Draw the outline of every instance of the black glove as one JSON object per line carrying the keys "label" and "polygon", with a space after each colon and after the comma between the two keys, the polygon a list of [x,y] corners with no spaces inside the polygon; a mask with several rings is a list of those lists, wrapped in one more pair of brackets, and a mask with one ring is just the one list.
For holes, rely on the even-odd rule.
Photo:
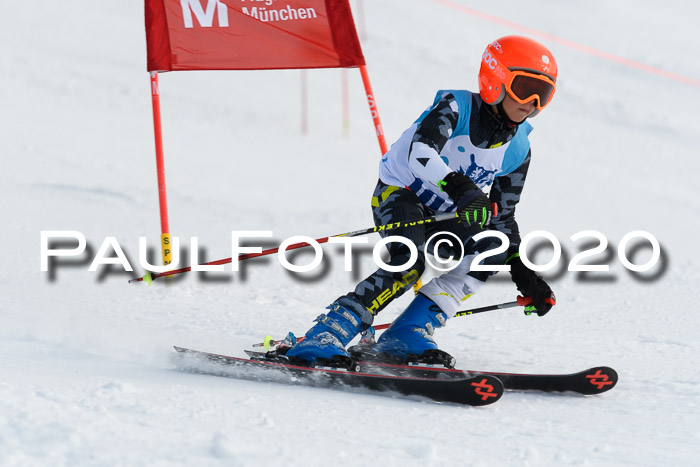
{"label": "black glove", "polygon": [[518,255],[507,262],[511,267],[510,273],[513,281],[516,285],[517,289],[526,297],[530,297],[532,301],[531,305],[525,307],[525,313],[529,314],[534,311],[539,316],[544,316],[556,303],[556,297],[546,282],[536,273],[525,266]]}
{"label": "black glove", "polygon": [[496,215],[495,206],[489,199],[468,176],[457,172],[450,172],[438,185],[443,191],[449,195],[457,207],[457,215],[461,220],[466,221],[469,225],[476,224],[484,228],[489,225],[493,216]]}

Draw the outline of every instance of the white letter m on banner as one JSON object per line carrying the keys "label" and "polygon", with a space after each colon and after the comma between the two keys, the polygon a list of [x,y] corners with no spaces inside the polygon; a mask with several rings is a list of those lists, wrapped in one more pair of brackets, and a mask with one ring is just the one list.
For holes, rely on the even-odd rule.
{"label": "white letter m on banner", "polygon": [[182,8],[185,28],[193,28],[193,23],[192,12],[196,16],[197,20],[201,27],[212,27],[215,10],[218,10],[218,19],[219,27],[229,27],[227,6],[218,0],[207,0],[206,11],[202,8],[201,0],[180,0]]}

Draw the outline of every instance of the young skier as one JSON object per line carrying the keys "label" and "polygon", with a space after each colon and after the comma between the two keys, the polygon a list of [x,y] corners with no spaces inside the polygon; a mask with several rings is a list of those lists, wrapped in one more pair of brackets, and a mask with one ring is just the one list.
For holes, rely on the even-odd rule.
{"label": "young skier", "polygon": [[[474,243],[472,237],[486,228],[504,233],[509,240],[507,253],[491,256],[483,264],[507,264],[516,287],[524,296],[532,298],[532,305],[527,310],[544,316],[555,303],[554,294],[544,280],[524,265],[518,254],[520,236],[514,213],[523,188],[531,157],[528,135],[533,128],[525,119],[534,116],[549,104],[555,91],[557,65],[550,51],[538,42],[519,36],[506,36],[489,44],[482,57],[479,75],[479,94],[463,90],[439,91],[433,103],[393,145],[380,161],[378,184],[371,199],[375,225],[421,218],[444,212],[457,212],[455,220],[405,227],[391,232],[411,240],[419,250],[418,260],[411,268],[394,273],[379,269],[357,285],[354,291],[338,298],[305,335],[305,339],[287,350],[289,359],[316,363],[348,355],[345,347],[356,335],[370,327],[375,315],[410,288],[421,276],[425,268],[426,240],[438,232],[450,232],[460,238],[462,244],[449,248],[441,241],[441,257],[460,254],[463,245],[464,257],[458,267],[425,284],[410,304],[374,344],[371,353],[400,361],[428,361],[439,352],[432,337],[434,330],[443,326],[460,308],[464,300],[479,290],[494,272],[469,271],[475,255],[501,245],[501,241],[490,236]],[[404,243],[393,242],[388,245],[391,266],[406,264],[410,256],[410,249]],[[490,186],[488,198],[482,190]]]}

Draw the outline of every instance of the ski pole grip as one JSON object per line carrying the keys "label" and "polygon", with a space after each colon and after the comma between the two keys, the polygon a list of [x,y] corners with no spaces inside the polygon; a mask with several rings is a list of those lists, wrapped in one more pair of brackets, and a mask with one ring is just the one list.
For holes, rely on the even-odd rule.
{"label": "ski pole grip", "polygon": [[530,297],[517,296],[517,304],[520,306],[526,306],[532,304],[532,298]]}
{"label": "ski pole grip", "polygon": [[[526,297],[518,296],[517,299],[517,304],[520,306],[526,306],[531,305],[533,301],[531,297]],[[551,297],[547,297],[544,302],[553,306],[557,304],[555,299]]]}

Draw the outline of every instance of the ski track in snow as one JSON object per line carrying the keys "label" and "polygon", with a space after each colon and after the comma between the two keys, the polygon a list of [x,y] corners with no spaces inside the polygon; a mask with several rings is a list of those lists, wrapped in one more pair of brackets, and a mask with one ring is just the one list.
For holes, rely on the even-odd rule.
{"label": "ski track in snow", "polygon": [[[700,278],[696,241],[700,211],[696,181],[699,90],[545,41],[559,61],[560,81],[553,104],[532,122],[533,161],[518,216],[521,231],[548,230],[560,239],[568,262],[578,249],[568,237],[581,230],[600,230],[611,241],[607,258],[612,270],[606,274],[549,273],[559,304],[546,318],[526,317],[514,309],[454,319],[436,336],[441,347],[455,355],[461,368],[494,371],[571,372],[598,365],[613,366],[621,376],[616,389],[597,397],[509,392],[493,406],[477,408],[176,372],[172,344],[235,356],[265,335],[302,334],[325,306],[371,272],[371,257],[364,248],[355,275],[343,272],[343,256],[326,245],[325,270],[294,278],[273,257],[242,264],[243,273],[184,277],[149,287],[125,282],[138,274],[138,236],[147,236],[156,259],[159,224],[142,2],[105,3],[70,0],[41,6],[22,1],[0,19],[0,117],[2,121],[0,188],[3,222],[0,279],[0,465],[254,465],[287,462],[303,465],[505,465],[691,465],[700,447],[700,336],[694,293]],[[358,72],[350,70],[351,132],[343,135],[339,70],[310,71],[310,135],[299,135],[299,71],[170,73],[160,75],[171,230],[189,247],[189,237],[198,236],[202,261],[230,257],[231,230],[274,230],[270,245],[292,235],[324,236],[371,226],[369,203],[379,156]],[[437,89],[475,89],[480,55],[488,41],[517,31],[472,17],[435,1],[373,0],[364,4],[368,37],[363,46],[388,142],[394,141],[431,101]],[[695,24],[700,8],[689,2],[520,2],[505,0],[494,10],[489,1],[456,2],[587,46],[689,77],[700,76],[695,52],[700,46]],[[113,267],[89,274],[90,257],[61,261],[52,275],[39,272],[40,230],[78,230],[87,236],[92,255],[106,236],[116,236],[137,272],[124,273]],[[622,268],[615,253],[621,237],[632,230],[648,230],[661,241],[665,267],[639,277]],[[516,291],[507,276],[498,276],[469,306],[512,300]],[[377,323],[389,322],[412,299],[407,293],[378,316]],[[641,248],[634,261],[645,262],[650,250]]]}

